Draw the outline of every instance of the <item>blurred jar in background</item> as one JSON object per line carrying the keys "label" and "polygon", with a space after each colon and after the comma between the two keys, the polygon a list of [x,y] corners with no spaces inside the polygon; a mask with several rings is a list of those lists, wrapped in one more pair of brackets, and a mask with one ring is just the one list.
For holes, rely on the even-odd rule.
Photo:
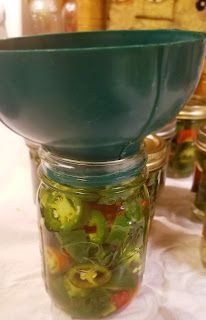
{"label": "blurred jar in background", "polygon": [[189,177],[193,172],[195,160],[195,140],[197,135],[197,131],[200,125],[206,121],[206,107],[203,105],[197,105],[187,104],[183,109],[178,115],[177,118],[176,134],[172,141],[171,146],[168,165],[167,176],[174,178],[182,178]]}
{"label": "blurred jar in background", "polygon": [[[24,35],[27,34],[53,33],[62,32],[89,31],[101,30],[105,28],[106,18],[106,0],[23,0],[23,31]],[[29,12],[28,17],[26,15],[27,12]]]}
{"label": "blurred jar in background", "polygon": [[77,1],[75,0],[66,0],[63,5],[61,13],[61,15],[63,26],[63,31],[68,32],[73,32],[77,31],[78,27],[78,23],[77,8]]}
{"label": "blurred jar in background", "polygon": [[196,143],[196,156],[197,164],[200,174],[200,179],[198,187],[194,205],[193,210],[194,215],[200,220],[203,221],[206,219],[206,125],[202,125],[204,126],[201,126],[198,132]]}
{"label": "blurred jar in background", "polygon": [[164,140],[154,135],[149,135],[144,139],[146,153],[148,158],[146,168],[147,166],[148,173],[148,177],[146,183],[146,185],[148,189],[150,197],[150,205],[151,209],[150,214],[151,219],[153,218],[155,211],[155,206],[157,197],[162,187],[164,186],[165,182],[166,174],[167,152],[167,146]]}
{"label": "blurred jar in background", "polygon": [[61,13],[61,8],[58,1],[56,0],[28,0],[29,25],[30,33],[32,34],[53,33],[64,31],[62,30]]}

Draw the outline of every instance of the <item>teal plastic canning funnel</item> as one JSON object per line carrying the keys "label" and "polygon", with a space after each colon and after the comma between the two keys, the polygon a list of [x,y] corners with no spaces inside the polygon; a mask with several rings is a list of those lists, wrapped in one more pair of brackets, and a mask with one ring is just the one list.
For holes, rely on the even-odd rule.
{"label": "teal plastic canning funnel", "polygon": [[17,133],[28,139],[47,146],[49,149],[76,159],[98,161],[120,159],[135,153],[146,135],[162,126],[173,118],[192,94],[198,82],[205,54],[205,35],[201,33],[172,30],[163,30],[145,31],[132,30],[128,31],[109,31],[55,34],[0,40],[0,116],[3,123]]}

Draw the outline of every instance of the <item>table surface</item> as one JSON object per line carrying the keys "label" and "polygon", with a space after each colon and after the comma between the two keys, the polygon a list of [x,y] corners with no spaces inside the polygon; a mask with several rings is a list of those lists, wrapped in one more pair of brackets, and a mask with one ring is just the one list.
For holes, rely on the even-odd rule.
{"label": "table surface", "polygon": [[[142,288],[139,295],[127,309],[111,319],[116,320],[206,320],[206,271],[201,264],[200,249],[202,225],[191,220],[191,207],[194,195],[189,191],[191,184],[191,179],[177,180],[168,179],[167,184],[159,200],[156,215],[149,240],[146,267]],[[28,152],[23,140],[0,124],[0,146],[1,154],[0,179],[1,183],[0,196],[0,314],[0,320],[51,320],[51,305],[50,300],[45,291],[41,275],[41,267],[36,216],[36,211],[32,197]]]}

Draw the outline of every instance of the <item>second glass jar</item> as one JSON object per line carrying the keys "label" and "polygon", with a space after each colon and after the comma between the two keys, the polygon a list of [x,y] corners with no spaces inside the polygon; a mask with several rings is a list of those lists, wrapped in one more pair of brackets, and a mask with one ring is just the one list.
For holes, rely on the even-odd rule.
{"label": "second glass jar", "polygon": [[182,110],[177,117],[177,121],[176,134],[172,141],[168,165],[167,175],[172,178],[182,178],[189,177],[193,173],[195,157],[195,140],[197,135],[197,131],[200,125],[206,121],[206,107],[203,105],[193,105],[188,104]]}

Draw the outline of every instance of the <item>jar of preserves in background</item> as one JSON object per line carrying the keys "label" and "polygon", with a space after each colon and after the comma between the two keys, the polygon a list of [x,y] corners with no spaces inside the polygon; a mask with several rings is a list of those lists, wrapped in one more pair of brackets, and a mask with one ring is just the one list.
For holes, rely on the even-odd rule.
{"label": "jar of preserves in background", "polygon": [[77,4],[77,0],[65,0],[62,7],[61,15],[63,27],[63,31],[68,32],[74,32],[78,30],[78,14],[77,16],[78,9]]}
{"label": "jar of preserves in background", "polygon": [[45,149],[40,152],[41,158],[40,173],[41,183],[38,196],[39,202],[39,221],[42,243],[42,254],[46,288],[52,300],[57,307],[72,317],[98,319],[117,312],[130,303],[138,290],[142,280],[148,234],[149,214],[149,197],[145,182],[146,175],[145,168],[145,157],[143,152],[130,158],[115,161],[95,163],[82,162],[66,159],[52,154]]}
{"label": "jar of preserves in background", "polygon": [[100,30],[105,28],[106,10],[106,0],[97,0],[93,1],[89,0],[23,0],[23,35],[29,34],[50,33],[64,32],[87,31],[91,31]]}
{"label": "jar of preserves in background", "polygon": [[28,11],[29,33],[31,34],[52,33],[62,32],[61,12],[61,9],[57,0],[28,0]]}
{"label": "jar of preserves in background", "polygon": [[190,176],[193,172],[195,159],[195,140],[197,135],[197,131],[200,125],[206,121],[206,107],[203,105],[193,105],[187,104],[183,109],[178,115],[177,118],[176,134],[172,141],[171,146],[168,165],[167,175],[172,178],[182,178]]}

